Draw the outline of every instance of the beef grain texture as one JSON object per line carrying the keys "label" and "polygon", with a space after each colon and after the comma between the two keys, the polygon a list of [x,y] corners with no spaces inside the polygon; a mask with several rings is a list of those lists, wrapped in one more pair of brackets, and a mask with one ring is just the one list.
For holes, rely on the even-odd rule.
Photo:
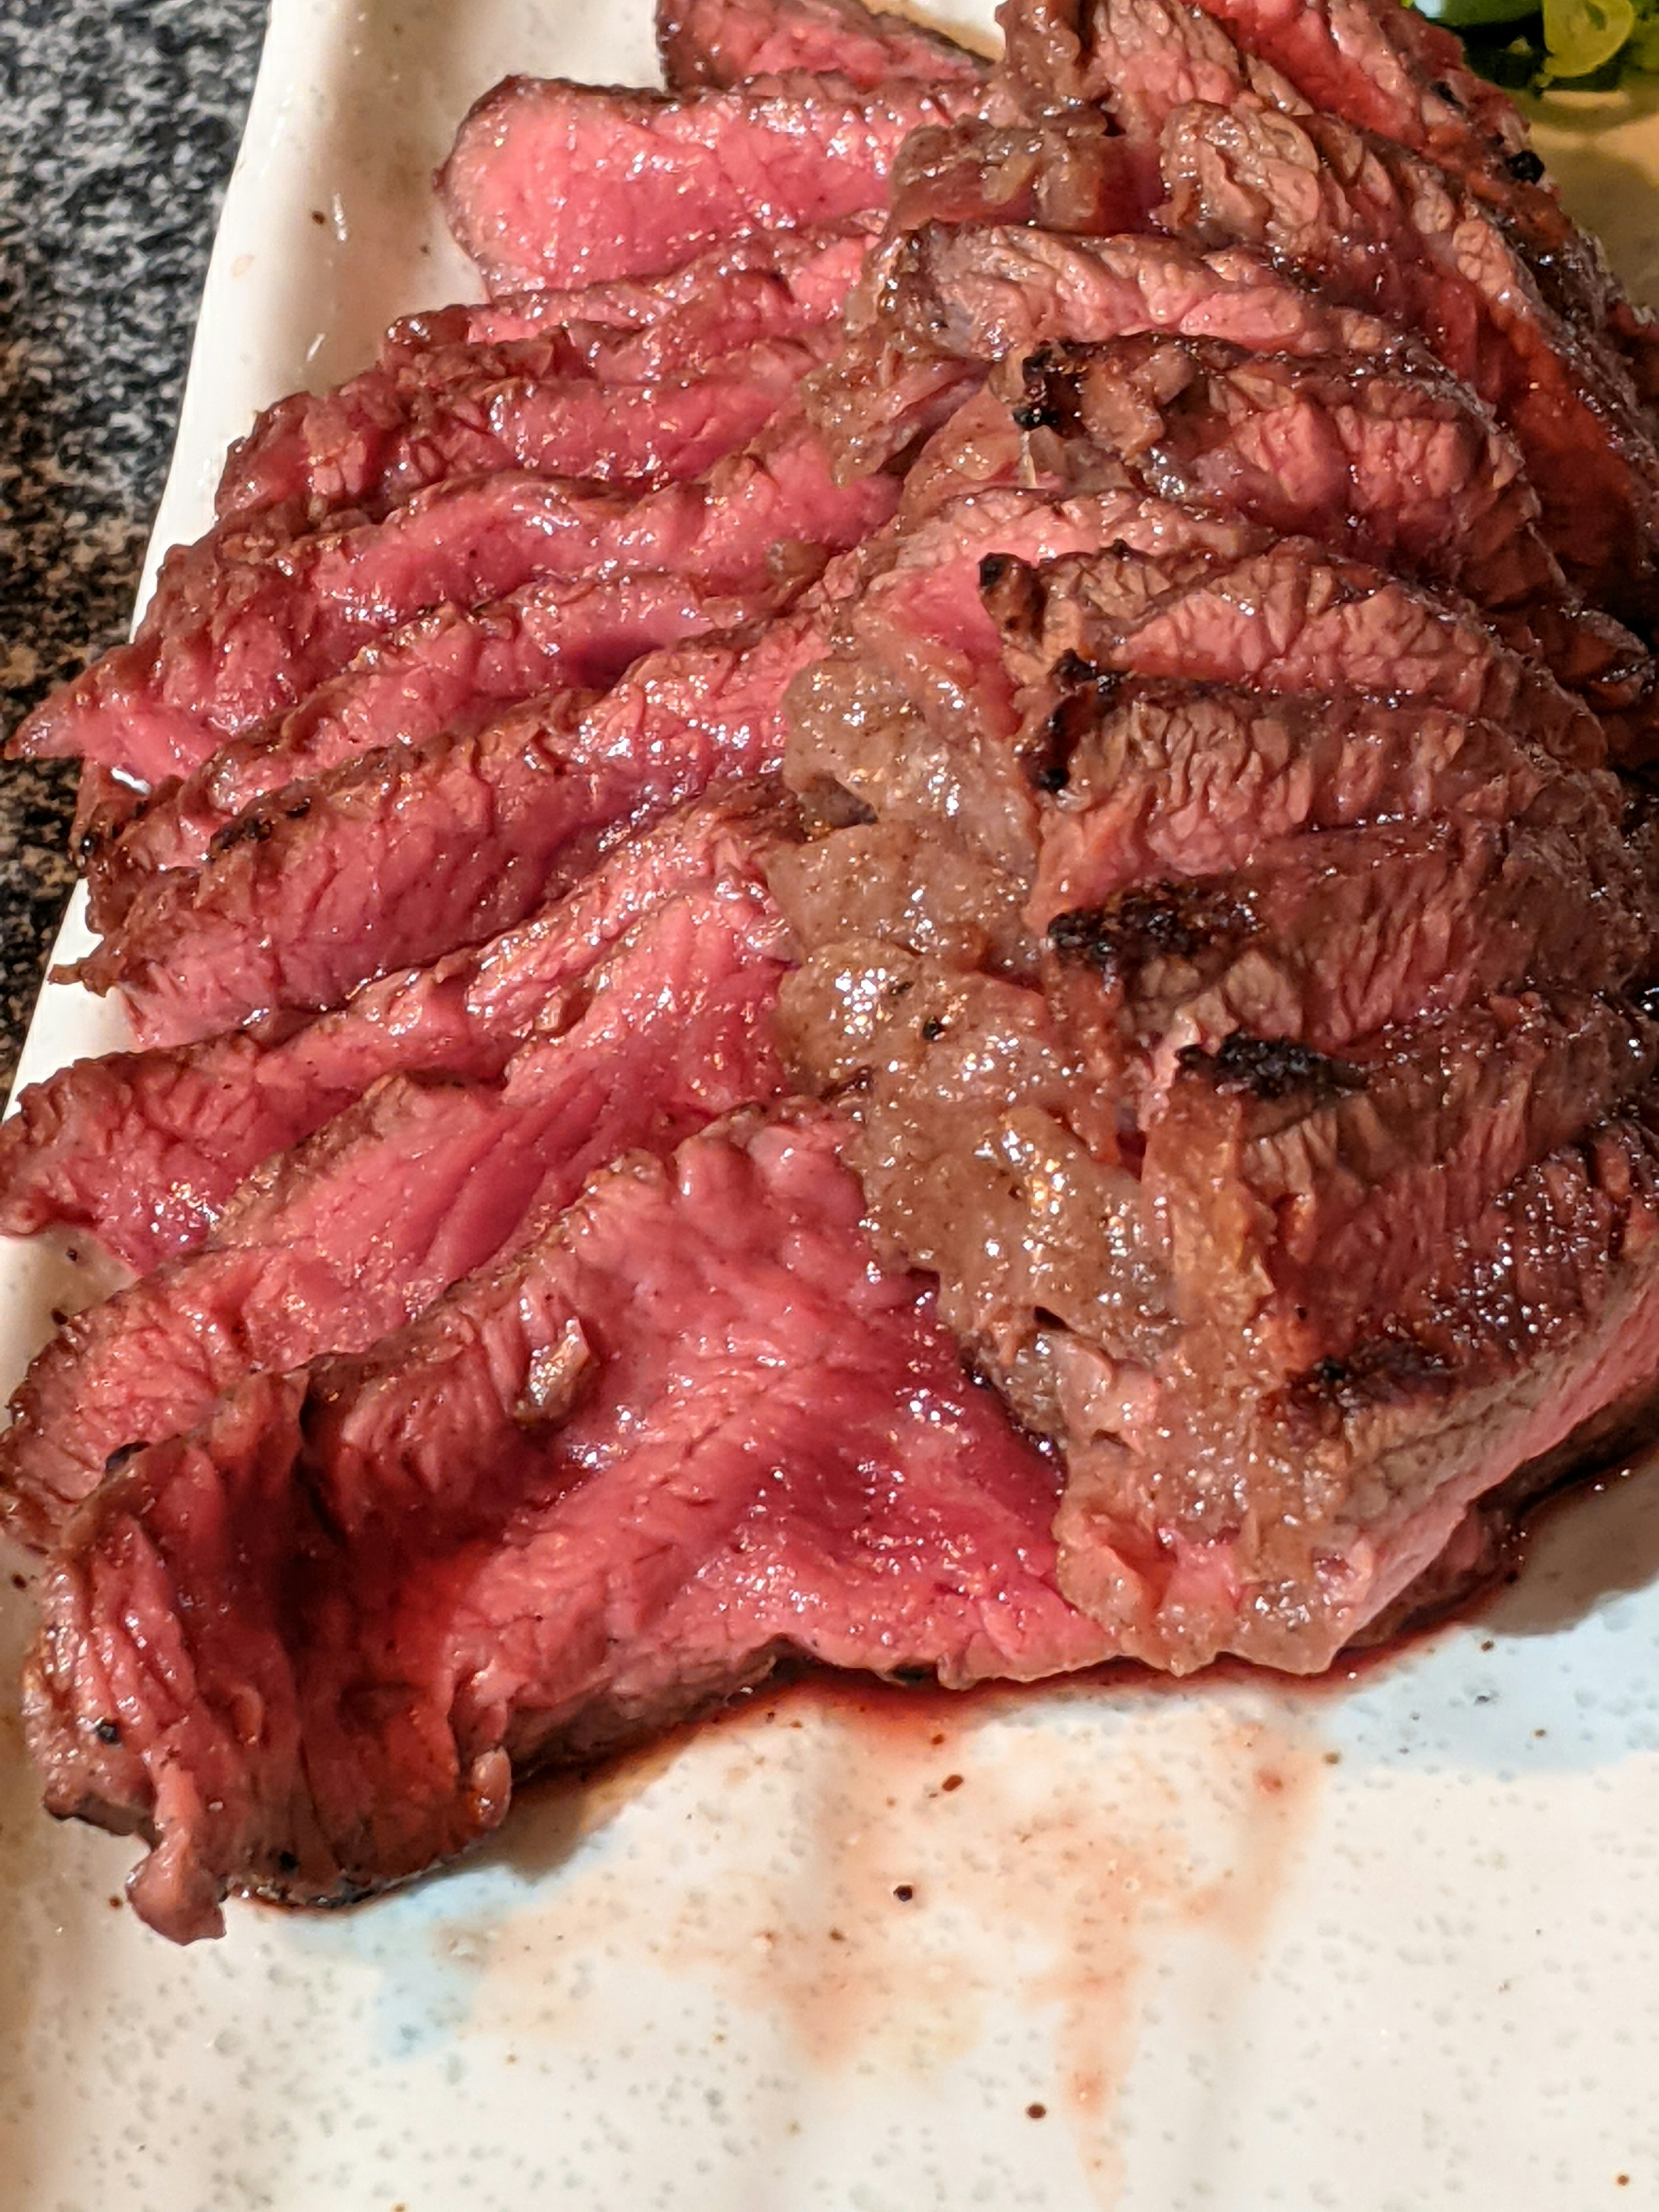
{"label": "beef grain texture", "polygon": [[25,1091],[0,1130],[0,1234],[29,1235],[52,1223],[94,1235],[118,1260],[140,1273],[199,1244],[241,1182],[264,1160],[300,1143],[387,1075],[418,1073],[493,1080],[534,1030],[557,1029],[592,967],[653,908],[688,885],[717,879],[754,884],[763,856],[793,824],[793,811],[769,784],[755,784],[685,807],[605,854],[592,872],[516,928],[423,967],[396,972],[357,991],[337,1012],[311,1022],[287,1017],[182,1046],[78,1060]]}
{"label": "beef grain texture", "polygon": [[[514,1262],[468,1283],[367,1357],[250,1384],[204,1431],[131,1461],[79,1515],[48,1581],[48,1626],[29,1666],[28,1729],[52,1809],[143,1832],[154,1847],[129,1893],[149,1924],[179,1941],[218,1932],[227,1890],[340,1903],[451,1857],[501,1821],[515,1771],[586,1756],[679,1718],[763,1676],[786,1651],[885,1674],[924,1668],[953,1686],[994,1676],[1030,1679],[1092,1662],[1103,1642],[1053,1585],[1054,1472],[964,1373],[919,1280],[876,1267],[833,1122],[810,1115],[694,1139],[670,1164],[620,1163]],[[155,1639],[190,1653],[193,1693],[139,1657]],[[237,1727],[251,1692],[260,1702],[257,1732]],[[96,1648],[97,1668],[65,1662]]]}
{"label": "beef grain texture", "polygon": [[988,64],[966,47],[900,15],[872,12],[857,0],[657,0],[657,40],[667,86],[676,93],[733,87],[752,79],[799,71],[840,76],[861,91],[875,90],[894,78],[977,85],[985,78]]}
{"label": "beef grain texture", "polygon": [[868,94],[833,79],[794,76],[728,90],[678,95],[610,91],[555,81],[510,76],[480,99],[461,125],[441,181],[452,230],[494,291],[649,276],[673,267],[747,230],[837,222],[885,204],[889,172],[899,146],[912,129],[976,112],[984,97],[976,82],[928,86],[899,79]]}
{"label": "beef grain texture", "polygon": [[326,1350],[362,1350],[572,1200],[586,1176],[631,1149],[669,1148],[692,1128],[781,1088],[769,1027],[784,947],[775,909],[754,884],[690,887],[641,921],[593,979],[591,1002],[562,1035],[526,1042],[495,1083],[423,1074],[388,1075],[295,1151],[273,1157],[242,1188],[202,1246],[74,1318],[35,1359],[13,1401],[13,1422],[0,1438],[0,1507],[14,1532],[34,1544],[53,1540],[68,1508],[95,1486],[112,1454],[189,1428],[250,1371],[287,1370]]}

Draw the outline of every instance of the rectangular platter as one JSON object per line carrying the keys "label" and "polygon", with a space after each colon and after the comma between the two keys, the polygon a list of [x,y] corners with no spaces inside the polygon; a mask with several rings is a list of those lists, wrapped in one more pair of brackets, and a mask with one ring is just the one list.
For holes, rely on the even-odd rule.
{"label": "rectangular platter", "polygon": [[[799,2212],[1042,2208],[1042,2212],[1572,2212],[1659,2203],[1659,1485],[1638,1467],[1548,1521],[1522,1578],[1484,1613],[1377,1666],[1309,1689],[1238,1674],[1172,1688],[1139,1677],[964,1699],[835,1686],[763,1696],[595,1782],[532,1789],[488,1852],[410,1891],[333,1917],[234,1906],[225,1941],[176,1952],[116,1906],[131,1846],[45,1820],[20,1742],[13,1686],[30,1607],[8,1586],[0,1660],[0,2212]],[[476,289],[438,222],[428,179],[468,101],[511,69],[641,83],[655,75],[647,0],[279,0],[213,261],[156,550],[204,528],[223,448],[278,393],[350,374],[393,314]],[[1542,135],[1587,222],[1602,207],[1638,284],[1658,230],[1659,120],[1607,107]],[[0,1248],[0,1360],[9,1388],[60,1305],[92,1294],[86,1263],[41,1247]],[[23,1079],[120,1041],[111,1012],[75,991],[48,989],[29,1037]]]}

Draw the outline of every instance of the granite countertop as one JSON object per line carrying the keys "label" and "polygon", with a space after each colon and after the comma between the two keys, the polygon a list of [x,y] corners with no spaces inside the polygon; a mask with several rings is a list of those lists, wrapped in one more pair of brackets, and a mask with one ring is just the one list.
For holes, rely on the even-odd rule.
{"label": "granite countertop", "polygon": [[[165,477],[198,303],[219,206],[252,88],[266,11],[264,0],[5,0],[0,15],[0,721],[6,731],[53,685],[126,632],[149,525]],[[71,764],[0,763],[0,1076],[9,1081],[73,873],[64,847],[76,780]]]}

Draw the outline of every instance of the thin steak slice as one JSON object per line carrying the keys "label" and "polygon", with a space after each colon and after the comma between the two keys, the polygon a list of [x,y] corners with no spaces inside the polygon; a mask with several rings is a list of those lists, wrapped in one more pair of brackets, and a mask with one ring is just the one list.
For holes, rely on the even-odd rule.
{"label": "thin steak slice", "polygon": [[204,1244],[74,1318],[35,1359],[12,1402],[12,1424],[0,1438],[0,1513],[26,1542],[51,1543],[70,1507],[95,1486],[112,1454],[187,1430],[250,1372],[289,1369],[326,1350],[362,1350],[574,1197],[586,1176],[632,1147],[670,1148],[693,1128],[779,1089],[769,1019],[786,951],[781,922],[765,892],[740,882],[686,890],[640,924],[605,963],[585,1012],[563,1034],[524,1046],[497,1083],[403,1075],[386,1077],[295,1151],[274,1157],[247,1182]]}
{"label": "thin steak slice", "polygon": [[84,844],[93,927],[106,932],[120,920],[142,884],[161,870],[199,867],[216,835],[263,797],[389,744],[415,744],[443,733],[470,734],[505,708],[544,691],[609,688],[640,657],[682,638],[740,626],[768,611],[769,594],[710,599],[672,575],[625,574],[533,585],[478,609],[443,606],[387,635],[288,712],[227,743],[182,782],[163,785],[118,831],[117,841]]}
{"label": "thin steak slice", "polygon": [[888,516],[898,494],[891,483],[833,484],[818,441],[801,428],[777,428],[749,452],[732,456],[696,483],[668,486],[637,500],[511,473],[441,485],[396,509],[380,523],[303,538],[243,562],[216,546],[199,571],[185,552],[157,586],[170,605],[163,635],[115,649],[35,710],[12,740],[23,757],[79,753],[124,769],[147,784],[195,768],[228,738],[296,702],[386,631],[444,602],[475,607],[536,580],[636,569],[665,570],[708,592],[750,590],[776,580],[791,546],[834,550],[856,543]]}
{"label": "thin steak slice", "polygon": [[[1635,637],[1607,617],[1577,605],[1538,527],[1539,504],[1516,447],[1467,390],[1413,347],[1388,362],[1252,356],[1220,343],[1146,336],[1095,348],[1053,343],[999,365],[991,388],[1010,408],[1006,467],[1043,468],[1086,484],[1101,471],[1101,454],[1110,454],[1151,493],[1236,512],[1285,534],[1308,534],[1337,550],[1462,592],[1502,617],[1498,626],[1524,649],[1530,643],[1561,678],[1606,711],[1632,709],[1652,685],[1652,661]],[[971,465],[980,476],[988,467],[988,424],[976,422]],[[948,428],[936,436],[934,466],[949,465]]]}
{"label": "thin steak slice", "polygon": [[[1105,1640],[1058,1599],[1051,1577],[1054,1470],[1010,1428],[994,1397],[969,1381],[917,1279],[881,1273],[859,1228],[859,1187],[837,1164],[835,1125],[805,1118],[692,1139],[672,1164],[623,1163],[511,1267],[471,1282],[367,1357],[251,1384],[200,1433],[141,1456],[107,1481],[76,1521],[47,1584],[47,1629],[28,1667],[28,1730],[52,1810],[147,1835],[154,1850],[129,1888],[138,1912],[178,1941],[217,1932],[227,1891],[338,1903],[407,1877],[462,1850],[504,1817],[514,1771],[595,1754],[758,1680],[788,1651],[886,1674],[925,1668],[949,1686],[1064,1672],[1103,1656]],[[186,1662],[163,1674],[142,1656],[161,1648]]]}
{"label": "thin steak slice", "polygon": [[996,79],[1002,98],[1023,111],[1036,114],[1098,107],[1127,135],[1143,141],[1155,137],[1168,112],[1186,100],[1203,100],[1221,106],[1272,105],[1292,112],[1306,111],[1307,102],[1276,70],[1246,59],[1224,27],[1182,0],[1009,0],[1002,10],[1006,53]]}
{"label": "thin steak slice", "polygon": [[1264,845],[1301,830],[1355,827],[1369,821],[1505,820],[1529,806],[1554,764],[1496,720],[1468,719],[1424,702],[1272,695],[1170,680],[1082,679],[1066,692],[1031,743],[1022,764],[1042,793],[1036,868],[1025,911],[1033,929],[1043,930],[1061,913],[1096,906],[1146,880],[1219,875],[1241,866]]}
{"label": "thin steak slice", "polygon": [[1060,557],[1037,572],[1017,561],[994,559],[982,565],[981,580],[1016,679],[1027,688],[1027,744],[1036,744],[1057,702],[1101,672],[1328,696],[1411,696],[1468,716],[1498,721],[1566,763],[1598,766],[1607,753],[1602,727],[1580,699],[1565,691],[1547,672],[1509,650],[1465,604],[1330,554],[1306,540],[1287,539],[1230,565],[1194,559],[1161,563],[1109,553]]}
{"label": "thin steak slice", "polygon": [[158,878],[135,899],[124,921],[75,971],[93,989],[122,988],[142,1045],[179,1043],[210,1036],[264,1011],[335,1007],[366,978],[429,961],[509,929],[586,872],[607,838],[657,818],[720,781],[769,772],[781,757],[781,697],[793,676],[823,649],[815,621],[801,613],[780,618],[752,640],[692,640],[641,661],[602,700],[569,693],[513,710],[472,736],[384,749],[264,800],[244,816],[200,872]]}
{"label": "thin steak slice", "polygon": [[750,231],[656,278],[615,280],[574,289],[548,288],[417,313],[392,325],[380,346],[380,363],[388,368],[413,365],[440,349],[461,345],[511,343],[556,332],[597,373],[614,381],[649,381],[765,340],[797,335],[839,317],[882,218],[874,210],[836,224]]}
{"label": "thin steak slice", "polygon": [[418,379],[410,368],[372,368],[330,392],[295,394],[270,408],[229,456],[216,501],[221,529],[264,516],[301,535],[345,510],[374,520],[434,483],[505,470],[611,485],[652,484],[694,477],[757,434],[831,349],[828,333],[810,331],[763,342],[658,380],[617,382],[580,363],[542,374],[544,340],[459,351],[481,357],[453,374]]}
{"label": "thin steak slice", "polygon": [[307,1023],[288,1017],[182,1047],[78,1060],[24,1091],[0,1129],[0,1234],[28,1235],[54,1223],[88,1232],[137,1273],[200,1243],[241,1182],[264,1160],[301,1142],[388,1074],[423,1071],[477,1080],[496,1079],[520,1043],[569,1018],[572,990],[641,917],[679,889],[715,879],[757,882],[760,859],[792,817],[769,787],[749,784],[681,810],[605,855],[589,877],[515,929],[426,967],[390,975],[362,988],[336,1012]]}
{"label": "thin steak slice", "polygon": [[1651,903],[1604,780],[1558,778],[1516,822],[1389,823],[1305,834],[1259,850],[1241,869],[1223,877],[1144,881],[1094,907],[1058,915],[1047,931],[1064,978],[1054,993],[1103,1079],[1138,1100],[1144,1123],[1166,1091],[1183,1048],[1216,1049],[1234,1031],[1291,1040],[1330,1054],[1379,1030],[1450,1012],[1532,983],[1546,990],[1618,991],[1647,969],[1654,922]]}
{"label": "thin steak slice", "polygon": [[1057,1520],[1062,1586],[1129,1650],[1184,1673],[1224,1650],[1291,1671],[1316,1672],[1443,1550],[1472,1500],[1548,1453],[1571,1464],[1576,1439],[1652,1406],[1655,1331],[1659,1326],[1659,1147],[1651,1091],[1524,1173],[1443,1255],[1439,1275],[1346,1358],[1321,1361],[1288,1389],[1263,1393],[1238,1366],[1239,1341],[1227,1331],[1195,1331],[1123,1433],[1071,1455],[1067,1492]]}
{"label": "thin steak slice", "polygon": [[1173,1293],[1184,1321],[1245,1345],[1257,1379],[1283,1384],[1325,1359],[1341,1360],[1436,1278],[1458,1239],[1474,1231],[1487,1206],[1527,1170],[1646,1090],[1659,1060],[1659,1034],[1650,1018],[1616,999],[1504,997],[1416,1028],[1385,1030],[1347,1048],[1339,1060],[1238,1030],[1218,1053],[1185,1052],[1163,1114],[1147,1133],[1143,1182],[1169,1224]]}
{"label": "thin steak slice", "polygon": [[1398,334],[1375,318],[1334,305],[1250,252],[1199,252],[1183,240],[1133,235],[1091,239],[1022,226],[933,224],[895,240],[872,256],[860,292],[878,306],[848,310],[853,331],[840,359],[805,380],[805,404],[842,476],[877,469],[939,424],[997,361],[1057,339],[1091,343],[1147,332],[1225,340],[1254,353],[1380,356],[1398,342]]}
{"label": "thin steak slice", "polygon": [[890,234],[915,231],[933,222],[951,224],[1027,222],[1063,233],[1097,236],[1145,228],[1163,195],[1153,145],[1116,134],[1104,114],[1085,108],[1012,126],[977,118],[919,130],[906,140],[895,162],[890,185]]}
{"label": "thin steak slice", "polygon": [[1327,118],[1218,109],[1196,102],[1171,113],[1162,137],[1169,226],[1203,245],[1247,244],[1307,274],[1332,298],[1389,316],[1421,331],[1446,367],[1469,384],[1516,436],[1540,499],[1544,532],[1569,574],[1593,598],[1643,629],[1653,615],[1655,541],[1659,536],[1659,459],[1626,371],[1612,349],[1554,308],[1489,210],[1419,157]]}
{"label": "thin steak slice", "polygon": [[793,76],[734,90],[674,95],[611,90],[515,76],[485,94],[464,119],[440,181],[452,230],[495,291],[647,276],[679,264],[745,230],[831,222],[884,205],[893,155],[912,129],[975,112],[984,95],[976,81],[952,86],[896,81],[868,94],[831,78]]}
{"label": "thin steak slice", "polygon": [[666,84],[674,93],[734,87],[752,79],[800,71],[838,75],[862,91],[874,90],[895,78],[980,85],[989,64],[957,42],[896,14],[873,12],[856,0],[657,0],[657,41]]}

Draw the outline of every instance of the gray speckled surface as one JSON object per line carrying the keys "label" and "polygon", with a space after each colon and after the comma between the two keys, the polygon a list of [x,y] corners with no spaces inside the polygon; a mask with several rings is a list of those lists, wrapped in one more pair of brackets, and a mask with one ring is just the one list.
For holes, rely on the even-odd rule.
{"label": "gray speckled surface", "polygon": [[[264,0],[0,0],[0,723],[8,730],[52,685],[126,631],[149,524],[166,472],[195,313],[219,202],[243,124],[265,19]],[[0,1077],[9,1078],[72,876],[64,846],[76,775],[70,765],[0,765]]]}

